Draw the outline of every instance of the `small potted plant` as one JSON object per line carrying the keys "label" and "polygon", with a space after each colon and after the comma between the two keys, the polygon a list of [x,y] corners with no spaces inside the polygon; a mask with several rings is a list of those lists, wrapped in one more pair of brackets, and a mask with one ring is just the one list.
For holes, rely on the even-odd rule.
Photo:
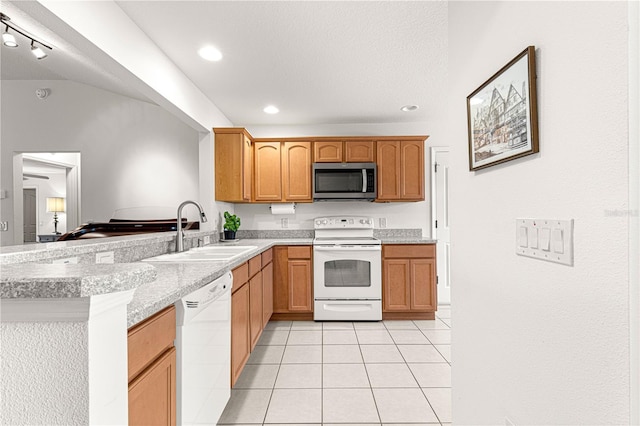
{"label": "small potted plant", "polygon": [[224,234],[225,240],[232,240],[236,239],[236,233],[240,226],[241,222],[239,217],[235,215],[231,214],[225,210],[224,215],[225,222],[223,226],[224,230]]}

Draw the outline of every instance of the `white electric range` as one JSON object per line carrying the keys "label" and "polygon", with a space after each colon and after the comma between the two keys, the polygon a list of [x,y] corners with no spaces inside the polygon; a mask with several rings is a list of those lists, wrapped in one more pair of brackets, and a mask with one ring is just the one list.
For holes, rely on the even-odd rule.
{"label": "white electric range", "polygon": [[313,243],[314,285],[314,320],[321,321],[327,320],[344,321],[378,321],[382,319],[382,280],[381,241],[373,237],[373,219],[368,217],[354,216],[334,216],[330,217],[319,217],[314,220],[315,237]]}

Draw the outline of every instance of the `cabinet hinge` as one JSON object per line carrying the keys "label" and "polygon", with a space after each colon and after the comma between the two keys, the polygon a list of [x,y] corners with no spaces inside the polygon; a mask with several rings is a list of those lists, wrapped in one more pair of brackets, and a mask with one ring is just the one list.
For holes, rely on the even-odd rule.
{"label": "cabinet hinge", "polygon": [[440,283],[439,282],[439,276],[436,276],[436,284]]}
{"label": "cabinet hinge", "polygon": [[438,226],[438,223],[436,219],[435,223],[435,227],[437,230]]}
{"label": "cabinet hinge", "polygon": [[438,163],[434,163],[434,172],[437,173],[438,169]]}

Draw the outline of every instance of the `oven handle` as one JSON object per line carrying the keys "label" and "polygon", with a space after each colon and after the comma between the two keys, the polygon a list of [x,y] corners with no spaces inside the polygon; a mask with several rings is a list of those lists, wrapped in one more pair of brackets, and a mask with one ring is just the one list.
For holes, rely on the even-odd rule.
{"label": "oven handle", "polygon": [[331,245],[321,246],[315,245],[313,247],[314,251],[381,251],[381,245],[365,245],[367,246],[359,245]]}

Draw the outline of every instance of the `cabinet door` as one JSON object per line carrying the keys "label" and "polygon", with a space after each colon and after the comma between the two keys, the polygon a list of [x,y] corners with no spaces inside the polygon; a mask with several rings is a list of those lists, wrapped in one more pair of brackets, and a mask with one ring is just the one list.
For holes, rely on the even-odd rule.
{"label": "cabinet door", "polygon": [[273,250],[273,307],[274,313],[287,313],[289,305],[289,284],[288,275],[289,271],[288,266],[288,246],[276,246]]}
{"label": "cabinet door", "polygon": [[375,145],[374,141],[346,141],[345,144],[345,162],[375,162]]}
{"label": "cabinet door", "polygon": [[383,262],[383,311],[388,312],[407,311],[411,309],[410,278],[411,271],[410,268],[410,261],[407,259],[385,259]]}
{"label": "cabinet door", "polygon": [[242,197],[244,201],[251,201],[252,187],[253,180],[252,175],[253,164],[252,157],[253,152],[251,144],[251,140],[245,135],[243,135],[242,151],[243,163],[243,180],[242,178],[243,197]]}
{"label": "cabinet door", "polygon": [[254,142],[254,187],[255,191],[254,196],[254,201],[281,201],[282,197],[281,180],[282,176],[281,163],[281,142]]}
{"label": "cabinet door", "polygon": [[250,322],[251,344],[251,351],[254,348],[261,334],[263,327],[263,291],[262,272],[258,272],[249,282],[250,302]]}
{"label": "cabinet door", "polygon": [[314,142],[314,162],[343,162],[343,141],[320,141],[318,142]]}
{"label": "cabinet door", "polygon": [[410,276],[411,298],[411,310],[435,311],[437,302],[436,291],[436,266],[435,259],[415,259],[410,261],[411,274]]}
{"label": "cabinet door", "polygon": [[312,312],[312,298],[311,275],[311,260],[288,260],[288,267],[289,293],[289,311],[298,312]]}
{"label": "cabinet door", "polygon": [[311,142],[284,142],[282,149],[282,164],[283,186],[283,200],[294,202],[312,202],[311,163]]}
{"label": "cabinet door", "polygon": [[422,142],[401,141],[401,165],[400,169],[401,173],[400,184],[400,198],[403,200],[424,200],[424,151]]}
{"label": "cabinet door", "polygon": [[250,304],[249,284],[245,284],[232,294],[232,309],[231,332],[231,385],[233,386],[238,378],[250,354],[250,317],[249,319]]}
{"label": "cabinet door", "polygon": [[398,200],[400,196],[400,183],[401,153],[399,141],[377,141],[377,169],[378,191],[377,200],[384,201]]}
{"label": "cabinet door", "polygon": [[176,426],[176,350],[172,347],[146,369],[134,380],[129,384],[128,393],[128,411],[129,425],[157,425]]}
{"label": "cabinet door", "polygon": [[270,319],[273,313],[273,263],[269,263],[262,269],[263,297],[263,316],[262,323],[263,329]]}

